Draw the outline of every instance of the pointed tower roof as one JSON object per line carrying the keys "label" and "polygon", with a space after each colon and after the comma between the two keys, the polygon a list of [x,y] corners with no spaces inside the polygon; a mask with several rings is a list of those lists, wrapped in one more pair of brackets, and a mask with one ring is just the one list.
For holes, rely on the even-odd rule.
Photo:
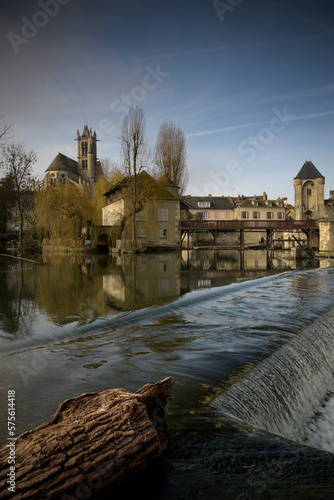
{"label": "pointed tower roof", "polygon": [[88,126],[89,125],[85,124],[82,136],[85,137],[89,137],[89,131]]}
{"label": "pointed tower roof", "polygon": [[305,163],[304,164],[295,178],[296,179],[303,179],[301,180],[310,179],[315,179],[324,178],[324,177],[318,170],[311,161],[305,161]]}

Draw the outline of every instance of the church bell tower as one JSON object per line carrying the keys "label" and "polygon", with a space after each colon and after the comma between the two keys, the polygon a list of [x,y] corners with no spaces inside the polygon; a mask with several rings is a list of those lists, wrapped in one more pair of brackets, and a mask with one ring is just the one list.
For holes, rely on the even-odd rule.
{"label": "church bell tower", "polygon": [[89,130],[87,125],[85,125],[81,136],[78,129],[77,131],[78,155],[78,171],[83,181],[88,182],[90,187],[93,187],[96,180],[97,168],[97,145],[96,130],[93,134],[91,127]]}

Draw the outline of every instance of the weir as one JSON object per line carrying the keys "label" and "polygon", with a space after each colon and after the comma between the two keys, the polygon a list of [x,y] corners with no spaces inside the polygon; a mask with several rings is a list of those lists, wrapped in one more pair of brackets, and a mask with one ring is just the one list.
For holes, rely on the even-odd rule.
{"label": "weir", "polygon": [[[304,437],[310,432],[310,423],[321,407],[327,395],[333,392],[334,384],[334,306],[304,329],[295,337],[268,358],[259,363],[255,368],[236,382],[220,395],[212,401],[211,405],[221,410],[228,416],[241,420],[245,423],[277,435],[301,443],[311,442]],[[312,446],[317,447],[313,440]]]}

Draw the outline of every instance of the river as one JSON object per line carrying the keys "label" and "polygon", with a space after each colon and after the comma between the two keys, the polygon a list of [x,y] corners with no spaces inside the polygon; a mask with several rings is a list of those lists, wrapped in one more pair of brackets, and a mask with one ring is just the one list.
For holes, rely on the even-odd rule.
{"label": "river", "polygon": [[[167,376],[175,378],[173,396],[167,417],[169,444],[163,456],[122,487],[118,495],[143,495],[148,499],[172,499],[331,498],[334,472],[333,397],[332,379],[325,382],[324,395],[304,426],[304,434],[293,439],[221,410],[212,404],[223,393],[253,374],[259,365],[295,339],[320,318],[326,318],[334,304],[334,270],[326,261],[314,263],[289,261],[262,251],[217,251],[202,249],[179,253],[110,256],[104,255],[43,257],[43,266],[2,257],[0,269],[1,293],[0,299],[1,397],[5,401],[8,390],[16,390],[16,429],[17,435],[49,418],[62,400],[87,392],[119,387],[134,391],[148,382],[153,383]],[[0,404],[0,438],[3,445],[7,439],[6,406]]]}

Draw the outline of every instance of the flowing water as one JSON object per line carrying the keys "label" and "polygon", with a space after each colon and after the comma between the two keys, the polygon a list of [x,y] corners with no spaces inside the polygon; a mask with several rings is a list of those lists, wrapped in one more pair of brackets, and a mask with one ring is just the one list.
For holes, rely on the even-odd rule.
{"label": "flowing water", "polygon": [[[265,252],[216,252],[204,250],[191,253],[132,256],[48,257],[41,266],[4,260],[0,271],[1,290],[0,303],[1,390],[0,396],[5,402],[8,389],[16,389],[17,434],[37,425],[49,417],[63,400],[86,392],[121,386],[133,392],[148,382],[153,383],[167,376],[175,378],[173,397],[167,417],[169,444],[163,458],[152,463],[143,474],[122,487],[120,495],[142,493],[149,499],[332,498],[334,467],[333,456],[333,344],[334,268],[309,269],[304,261],[297,270],[296,263],[269,258]],[[0,404],[0,437],[2,445],[7,440],[6,407]]]}

